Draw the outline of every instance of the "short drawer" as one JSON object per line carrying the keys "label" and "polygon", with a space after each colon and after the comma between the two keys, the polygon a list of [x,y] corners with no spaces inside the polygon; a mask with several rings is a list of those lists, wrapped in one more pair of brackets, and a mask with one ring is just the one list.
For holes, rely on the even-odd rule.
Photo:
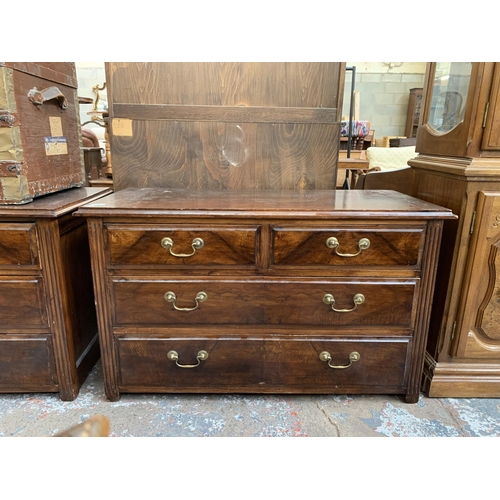
{"label": "short drawer", "polygon": [[0,279],[0,332],[7,332],[12,329],[35,328],[48,327],[47,313],[44,297],[44,289],[42,280],[38,278],[27,278],[10,279],[4,278]]}
{"label": "short drawer", "polygon": [[409,328],[413,327],[418,279],[404,280],[338,280],[249,279],[212,279],[157,280],[113,279],[111,284],[115,307],[114,326],[231,325],[297,325],[330,326],[339,325],[372,326],[382,325]]}
{"label": "short drawer", "polygon": [[272,231],[272,265],[281,266],[412,266],[419,269],[422,253],[425,233],[423,227],[412,229],[376,229],[370,228],[346,229],[341,230],[316,228],[312,229],[301,229],[274,227]]}
{"label": "short drawer", "polygon": [[25,335],[21,336],[7,335],[0,335],[0,392],[51,392],[57,390],[52,344],[49,336],[39,335],[35,336]]}
{"label": "short drawer", "polygon": [[209,228],[197,227],[185,228],[158,226],[126,226],[108,225],[107,230],[107,235],[109,246],[109,266],[143,266],[147,265],[178,266],[255,266],[256,260],[256,255],[258,227],[227,227]]}
{"label": "short drawer", "polygon": [[29,266],[39,268],[39,257],[35,223],[18,224],[12,223],[2,223],[0,226],[0,269],[6,267],[15,266],[17,269],[20,266]]}
{"label": "short drawer", "polygon": [[117,355],[119,362],[119,372],[120,388],[125,391],[201,392],[208,389],[212,392],[280,392],[339,393],[360,392],[365,388],[372,392],[402,392],[406,383],[406,366],[410,343],[409,338],[384,340],[327,339],[323,338],[292,340],[287,338],[259,339],[200,338],[196,339],[122,338],[117,339]]}

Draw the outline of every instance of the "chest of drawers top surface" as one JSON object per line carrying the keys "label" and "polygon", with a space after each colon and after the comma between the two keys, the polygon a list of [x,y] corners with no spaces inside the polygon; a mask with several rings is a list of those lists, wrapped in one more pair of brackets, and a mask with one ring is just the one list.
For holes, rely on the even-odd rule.
{"label": "chest of drawers top surface", "polygon": [[288,191],[218,191],[148,188],[130,188],[115,193],[105,198],[81,207],[78,211],[78,215],[102,217],[110,216],[145,217],[155,216],[202,217],[230,216],[234,218],[239,215],[269,218],[277,217],[284,218],[296,217],[305,218],[346,218],[364,216],[376,217],[391,219],[399,217],[425,219],[454,217],[450,210],[394,191],[332,190]]}

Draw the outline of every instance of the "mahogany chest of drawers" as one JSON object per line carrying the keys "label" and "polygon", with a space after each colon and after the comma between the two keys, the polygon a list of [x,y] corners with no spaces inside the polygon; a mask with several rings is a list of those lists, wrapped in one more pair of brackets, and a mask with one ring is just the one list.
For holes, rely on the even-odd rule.
{"label": "mahogany chest of drawers", "polygon": [[0,206],[0,393],[31,392],[58,392],[62,400],[73,400],[77,395],[80,387],[99,356],[99,350],[88,241],[88,233],[84,219],[72,216],[80,205],[94,201],[112,191],[104,188],[77,188],[41,197],[28,204]]}
{"label": "mahogany chest of drawers", "polygon": [[122,190],[80,208],[76,214],[87,217],[106,396],[116,402],[121,392],[220,393],[387,393],[404,395],[406,402],[418,401],[422,367],[443,219],[454,217],[449,210],[391,191],[201,191],[150,188]]}

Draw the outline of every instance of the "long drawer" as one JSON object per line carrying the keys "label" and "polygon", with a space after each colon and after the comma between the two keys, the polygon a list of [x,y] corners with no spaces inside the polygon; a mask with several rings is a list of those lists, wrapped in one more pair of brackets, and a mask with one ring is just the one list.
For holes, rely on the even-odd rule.
{"label": "long drawer", "polygon": [[259,338],[248,339],[212,338],[181,339],[177,338],[148,338],[118,337],[116,344],[117,355],[119,362],[119,385],[122,390],[133,392],[200,392],[208,389],[212,392],[278,392],[347,393],[358,390],[387,393],[404,391],[406,382],[405,366],[410,350],[411,342],[409,338],[378,340],[314,338],[293,341],[286,337],[273,339]]}
{"label": "long drawer", "polygon": [[297,279],[209,279],[147,280],[117,278],[109,280],[115,306],[113,322],[114,326],[171,325],[301,325],[328,326],[341,325],[374,326],[380,325],[412,328],[414,321],[414,310],[417,298],[418,279],[399,280]]}

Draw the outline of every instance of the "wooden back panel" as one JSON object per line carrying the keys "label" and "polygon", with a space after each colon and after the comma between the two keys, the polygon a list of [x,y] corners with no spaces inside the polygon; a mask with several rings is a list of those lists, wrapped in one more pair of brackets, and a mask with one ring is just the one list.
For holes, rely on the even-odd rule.
{"label": "wooden back panel", "polygon": [[106,63],[110,123],[110,140],[115,191],[129,187],[163,187],[197,189],[335,189],[340,129],[337,113],[342,107],[345,63],[247,63]]}

